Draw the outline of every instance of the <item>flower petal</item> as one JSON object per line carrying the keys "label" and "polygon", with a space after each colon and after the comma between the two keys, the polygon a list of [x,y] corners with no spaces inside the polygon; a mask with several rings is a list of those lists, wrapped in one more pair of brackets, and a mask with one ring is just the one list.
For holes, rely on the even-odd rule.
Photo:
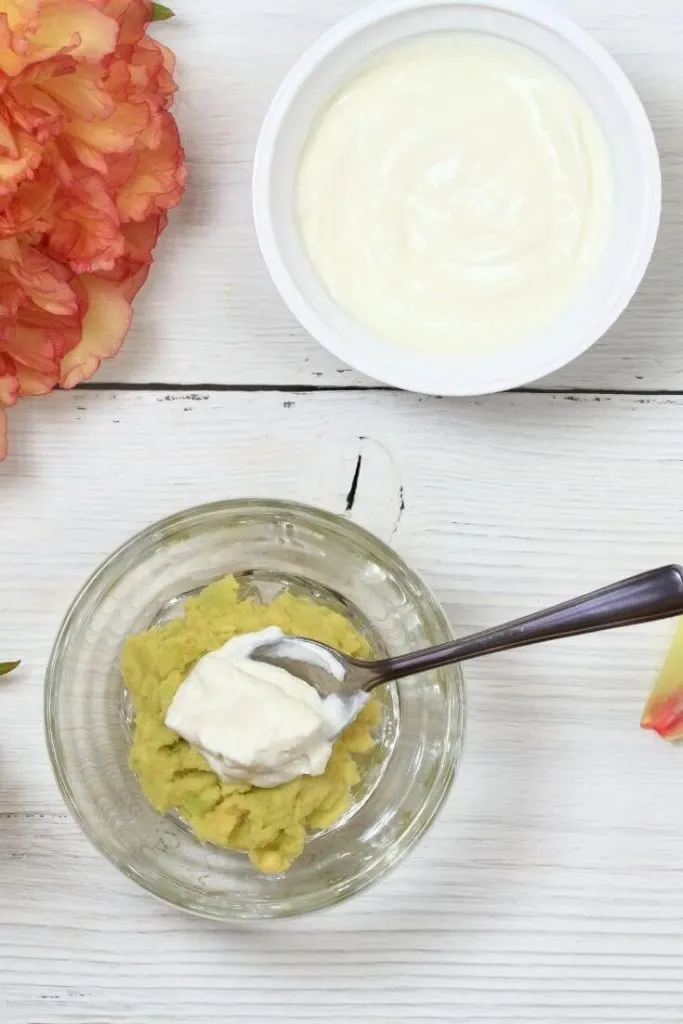
{"label": "flower petal", "polygon": [[34,247],[24,247],[21,260],[13,262],[9,268],[10,274],[23,289],[25,294],[41,309],[58,316],[68,316],[78,312],[78,300],[69,283],[73,275],[67,266],[58,263]]}
{"label": "flower petal", "polygon": [[683,689],[664,698],[652,701],[643,716],[641,723],[643,728],[655,731],[663,738],[672,742],[683,738]]}
{"label": "flower petal", "polygon": [[184,153],[181,146],[176,123],[168,113],[164,111],[161,115],[163,132],[161,145],[155,150],[145,149],[138,153],[138,161],[135,175],[120,189],[116,198],[116,204],[123,220],[144,221],[156,210],[166,210],[176,205],[181,198],[187,177],[187,172],[184,163]]}
{"label": "flower petal", "polygon": [[151,0],[107,0],[104,7],[104,13],[118,21],[120,28],[119,44],[126,46],[138,43],[144,35],[146,29],[152,18]]}
{"label": "flower petal", "polygon": [[18,128],[14,133],[14,137],[17,147],[17,156],[13,157],[7,153],[0,155],[0,197],[10,194],[24,181],[32,179],[43,158],[43,147],[39,142],[24,130]]}
{"label": "flower petal", "polygon": [[8,407],[14,405],[19,395],[19,385],[16,376],[16,368],[13,360],[9,356],[3,355],[0,351],[0,406]]}
{"label": "flower petal", "polygon": [[73,74],[53,76],[42,83],[42,89],[59,102],[70,115],[87,122],[97,119],[102,120],[113,116],[116,105],[114,99],[104,88],[104,73],[99,65],[79,64]]}
{"label": "flower petal", "polygon": [[23,182],[16,190],[12,196],[0,200],[0,239],[15,238],[23,233],[45,231],[50,221],[49,212],[59,183],[49,167],[40,167],[32,181]]}
{"label": "flower petal", "polygon": [[101,360],[113,356],[119,349],[130,327],[132,308],[121,285],[92,275],[82,275],[80,279],[87,292],[88,305],[84,320],[81,340],[61,361],[61,387],[71,388],[92,376],[100,366]]}
{"label": "flower petal", "polygon": [[[25,293],[22,287],[13,277],[11,271],[12,264],[10,262],[10,269],[1,268],[0,273],[0,343],[12,337],[14,332],[14,325],[18,312],[25,297]],[[0,243],[1,246],[7,243]]]}
{"label": "flower petal", "polygon": [[63,343],[60,333],[56,330],[45,331],[37,327],[21,324],[17,325],[15,336],[11,345],[6,346],[7,351],[14,356],[15,366],[15,375],[18,380],[20,367],[27,371],[35,371],[52,377],[55,386],[59,379],[59,363],[63,347]]}
{"label": "flower petal", "polygon": [[0,407],[0,461],[4,460],[7,456],[8,452],[7,433],[7,416],[4,408]]}
{"label": "flower petal", "polygon": [[55,204],[55,224],[48,234],[50,254],[65,262],[77,273],[111,270],[124,251],[124,242],[120,229],[120,217],[101,176],[86,173],[80,177],[71,190],[60,195]]}
{"label": "flower petal", "polygon": [[59,385],[59,376],[30,368],[17,366],[17,379],[19,383],[21,397],[39,397],[50,393]]}
{"label": "flower petal", "polygon": [[30,31],[34,31],[38,24],[38,15],[43,0],[0,0],[0,17],[3,17],[13,37],[13,43],[20,46],[20,50],[26,48],[23,39]]}
{"label": "flower petal", "polygon": [[677,626],[672,645],[646,705],[641,721],[642,728],[655,730],[663,738],[671,741],[683,738],[683,618]]}
{"label": "flower petal", "polygon": [[[165,228],[168,220],[166,212],[162,212],[155,215],[143,223],[132,222],[122,225],[121,231],[125,247],[123,255],[116,263],[115,267],[110,271],[100,275],[110,280],[122,283],[129,279],[136,278],[141,270],[148,270],[154,260],[152,254],[161,233]],[[139,289],[139,285],[135,290],[134,295]]]}
{"label": "flower petal", "polygon": [[88,146],[103,153],[124,153],[133,148],[138,135],[149,126],[151,118],[149,107],[146,103],[134,103],[122,102],[116,106],[114,113],[109,117],[100,121],[86,121],[75,119],[65,126],[65,134],[74,139],[84,143]]}
{"label": "flower petal", "polygon": [[60,134],[64,121],[64,112],[57,102],[41,87],[29,81],[14,84],[12,90],[6,90],[3,98],[7,113],[15,124],[23,129],[38,143],[43,145]]}
{"label": "flower petal", "polygon": [[28,37],[38,26],[38,15],[43,0],[0,0],[0,70],[9,75],[17,74],[27,65],[26,55],[29,49]]}
{"label": "flower petal", "polygon": [[68,50],[72,56],[93,61],[100,61],[114,50],[118,35],[118,26],[115,20],[109,17],[94,4],[88,0],[61,0],[57,3],[50,3],[42,9],[37,29],[31,36],[31,44],[40,50],[52,55]]}

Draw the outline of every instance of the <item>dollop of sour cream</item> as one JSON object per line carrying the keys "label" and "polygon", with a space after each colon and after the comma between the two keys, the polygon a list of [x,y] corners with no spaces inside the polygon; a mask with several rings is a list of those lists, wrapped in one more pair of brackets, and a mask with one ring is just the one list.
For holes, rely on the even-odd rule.
{"label": "dollop of sour cream", "polygon": [[[334,740],[349,720],[339,699],[333,695],[323,699],[312,686],[282,669],[250,658],[259,646],[282,637],[282,632],[274,627],[257,633],[241,635],[200,659],[178,690],[167,712],[166,725],[192,745],[205,757],[213,771],[226,781],[245,783],[264,788],[272,788],[304,775],[318,776],[323,774],[330,758]],[[363,705],[364,699],[359,702],[358,711]]]}
{"label": "dollop of sour cream", "polygon": [[530,338],[559,316],[601,263],[613,218],[614,180],[611,153],[597,116],[578,88],[551,62],[517,43],[479,33],[442,31],[387,48],[349,81],[318,117],[303,148],[296,184],[296,216],[304,247],[327,290],[346,313],[384,340],[434,352],[486,356]]}

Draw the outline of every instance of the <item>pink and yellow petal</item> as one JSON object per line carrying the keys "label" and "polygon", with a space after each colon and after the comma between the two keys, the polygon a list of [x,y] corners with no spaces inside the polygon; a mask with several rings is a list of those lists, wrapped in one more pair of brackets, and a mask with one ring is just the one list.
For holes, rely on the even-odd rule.
{"label": "pink and yellow petal", "polygon": [[53,378],[53,386],[57,384],[59,379],[60,365],[64,344],[61,333],[55,328],[47,330],[27,324],[19,323],[12,343],[6,347],[7,351],[14,360],[17,380],[21,369],[28,372],[34,371]]}
{"label": "pink and yellow petal", "polygon": [[61,361],[61,387],[71,388],[88,379],[97,371],[102,360],[114,356],[120,347],[130,327],[132,312],[131,305],[121,284],[103,279],[93,275],[83,275],[80,279],[86,291],[88,303],[80,341]]}
{"label": "pink and yellow petal", "polygon": [[163,135],[161,145],[155,150],[143,149],[138,154],[138,161],[135,176],[121,188],[116,198],[117,206],[123,220],[144,221],[157,210],[168,210],[179,202],[185,187],[187,173],[184,163],[184,156],[175,122],[168,113],[162,115],[163,123]]}
{"label": "pink and yellow petal", "polygon": [[78,300],[69,283],[73,276],[69,268],[55,261],[35,247],[25,247],[22,253],[22,260],[11,263],[9,270],[13,278],[22,288],[25,294],[41,309],[56,316],[68,316],[78,313]]}
{"label": "pink and yellow petal", "polygon": [[19,146],[14,131],[14,127],[9,118],[6,116],[0,116],[0,156],[9,158],[15,160],[19,158],[20,154]]}
{"label": "pink and yellow petal", "polygon": [[29,50],[29,36],[37,28],[42,0],[0,0],[0,70],[11,77],[21,72],[27,63],[26,55]]}
{"label": "pink and yellow petal", "polygon": [[107,0],[104,6],[104,12],[118,22],[120,30],[119,43],[124,46],[134,45],[141,40],[152,17],[152,7],[151,0]]}
{"label": "pink and yellow petal", "polygon": [[96,171],[104,177],[107,176],[108,168],[107,160],[105,155],[82,142],[74,138],[70,138],[69,143],[72,152],[77,161],[85,168]]}
{"label": "pink and yellow petal", "polygon": [[116,21],[100,10],[100,5],[84,0],[61,0],[44,5],[37,28],[30,36],[31,44],[44,56],[48,54],[53,55],[67,51],[75,58],[98,62],[114,51],[117,41],[119,29]]}
{"label": "pink and yellow petal", "polygon": [[86,123],[95,120],[104,120],[113,116],[116,107],[115,100],[104,87],[104,73],[99,65],[80,64],[74,74],[51,77],[42,84],[42,89],[59,103],[69,115]]}
{"label": "pink and yellow petal", "polygon": [[71,138],[82,143],[91,148],[105,154],[125,153],[134,147],[138,135],[149,126],[151,118],[147,103],[122,103],[118,104],[112,116],[99,121],[86,121],[74,119],[65,128],[65,134]]}
{"label": "pink and yellow petal", "polygon": [[22,302],[25,297],[25,293],[19,284],[8,274],[0,276],[0,343],[13,336],[15,321]]}
{"label": "pink and yellow petal", "polygon": [[0,0],[0,18],[4,18],[9,30],[21,48],[26,49],[23,41],[28,34],[37,28],[39,21],[38,17],[42,4],[42,0]]}
{"label": "pink and yellow petal", "polygon": [[43,158],[43,146],[23,130],[19,129],[14,133],[18,149],[18,155],[14,157],[0,154],[0,197],[10,195],[25,181],[33,178]]}
{"label": "pink and yellow petal", "polygon": [[5,409],[0,405],[0,461],[4,460],[7,456],[8,452],[8,430],[7,415]]}
{"label": "pink and yellow petal", "polygon": [[[168,219],[166,213],[159,213],[142,223],[130,222],[123,225],[121,231],[124,242],[124,253],[112,270],[101,276],[106,276],[109,280],[123,282],[129,279],[136,278],[137,283],[139,271],[145,270],[148,272],[153,260],[152,254],[161,233],[166,226]],[[140,286],[131,284],[128,291],[133,287],[135,295]]]}
{"label": "pink and yellow petal", "polygon": [[656,681],[645,708],[641,722],[643,728],[653,730],[665,739],[673,741],[683,738],[683,618],[678,623],[672,644],[662,669]]}
{"label": "pink and yellow petal", "polygon": [[61,107],[42,87],[30,82],[16,83],[11,90],[7,90],[4,97],[5,108],[13,123],[23,129],[38,143],[43,146],[61,133],[64,122],[64,113]]}
{"label": "pink and yellow petal", "polygon": [[97,174],[82,174],[71,191],[62,195],[55,206],[56,215],[54,225],[48,236],[50,254],[64,262],[76,273],[86,273],[112,269],[117,259],[123,255],[124,243],[120,229],[120,219],[115,205],[102,179]]}
{"label": "pink and yellow petal", "polygon": [[651,701],[643,716],[641,723],[642,727],[656,732],[663,738],[671,742],[683,739],[683,689],[672,695]]}
{"label": "pink and yellow petal", "polygon": [[52,392],[59,385],[59,377],[52,374],[42,372],[31,368],[17,367],[17,378],[20,385],[20,397],[38,397],[46,395]]}
{"label": "pink and yellow petal", "polygon": [[7,355],[0,352],[0,406],[8,407],[14,405],[19,395],[19,384],[16,377],[16,367],[14,361]]}
{"label": "pink and yellow petal", "polygon": [[9,240],[33,232],[43,233],[47,229],[50,219],[49,215],[58,184],[48,167],[40,167],[32,181],[23,182],[10,197],[0,198],[0,239]]}

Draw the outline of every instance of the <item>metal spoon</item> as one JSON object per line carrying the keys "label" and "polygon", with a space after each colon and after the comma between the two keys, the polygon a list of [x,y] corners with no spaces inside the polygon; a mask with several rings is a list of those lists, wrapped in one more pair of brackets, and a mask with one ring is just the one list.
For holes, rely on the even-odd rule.
{"label": "metal spoon", "polygon": [[253,659],[281,667],[312,685],[324,699],[336,694],[340,701],[340,731],[355,718],[370,692],[383,684],[437,668],[490,654],[533,645],[552,640],[669,618],[683,614],[683,569],[675,564],[633,577],[592,593],[469,637],[435,647],[383,660],[368,661],[351,658],[332,648],[308,639],[285,637],[257,648],[251,655]]}

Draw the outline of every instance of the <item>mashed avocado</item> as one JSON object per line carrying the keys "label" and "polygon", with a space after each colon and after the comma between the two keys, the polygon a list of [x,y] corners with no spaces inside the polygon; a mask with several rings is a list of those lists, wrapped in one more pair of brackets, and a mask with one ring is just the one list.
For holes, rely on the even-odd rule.
{"label": "mashed avocado", "polygon": [[132,637],[125,644],[122,659],[122,674],[135,708],[135,733],[129,763],[151,805],[162,814],[174,808],[201,840],[246,853],[257,868],[266,873],[284,872],[301,853],[308,830],[326,828],[340,818],[350,806],[352,788],[361,778],[353,755],[366,754],[375,745],[371,730],[381,722],[380,704],[373,700],[337,742],[323,777],[304,776],[274,789],[261,789],[245,784],[225,783],[212,771],[202,755],[163,723],[174,694],[199,659],[237,635],[276,626],[291,635],[302,635],[324,642],[350,655],[364,657],[370,654],[368,643],[338,612],[290,594],[283,594],[267,607],[240,598],[236,579],[228,577],[213,584],[186,604],[183,618]]}

